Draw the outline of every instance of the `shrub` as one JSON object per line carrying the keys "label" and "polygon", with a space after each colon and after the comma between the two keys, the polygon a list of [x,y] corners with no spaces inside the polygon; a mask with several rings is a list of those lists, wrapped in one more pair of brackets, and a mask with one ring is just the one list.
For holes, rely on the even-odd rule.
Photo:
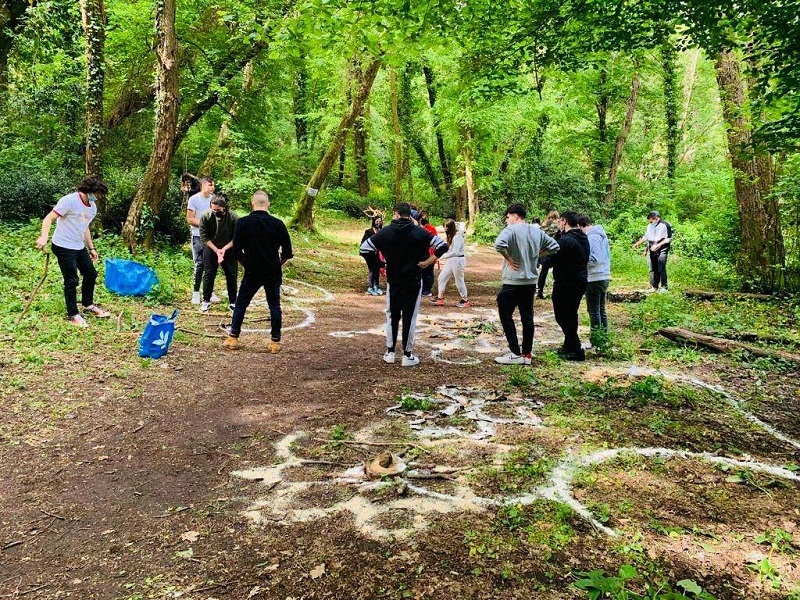
{"label": "shrub", "polygon": [[318,201],[321,206],[329,209],[338,210],[353,218],[363,217],[363,212],[369,202],[360,196],[355,192],[342,188],[331,188],[323,191],[320,195]]}
{"label": "shrub", "polygon": [[32,218],[41,219],[50,211],[60,197],[72,190],[75,184],[65,172],[55,172],[47,173],[42,171],[25,168],[18,170],[14,170],[4,173],[3,192],[0,196],[0,221],[10,221],[17,222],[26,221]]}

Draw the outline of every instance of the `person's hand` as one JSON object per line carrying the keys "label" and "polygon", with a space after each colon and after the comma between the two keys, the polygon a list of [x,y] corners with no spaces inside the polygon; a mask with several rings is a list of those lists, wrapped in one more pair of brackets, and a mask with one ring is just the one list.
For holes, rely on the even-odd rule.
{"label": "person's hand", "polygon": [[89,255],[91,259],[93,262],[97,262],[99,260],[99,256],[96,250],[96,249],[93,248],[89,250]]}
{"label": "person's hand", "polygon": [[222,264],[224,260],[225,252],[221,249],[217,249],[216,252],[218,259],[218,263]]}
{"label": "person's hand", "polygon": [[41,235],[36,241],[36,245],[38,249],[44,249],[46,245],[48,240],[47,236]]}
{"label": "person's hand", "polygon": [[508,265],[511,269],[515,271],[519,270],[520,266],[518,262],[513,260],[512,258],[506,258],[506,261]]}

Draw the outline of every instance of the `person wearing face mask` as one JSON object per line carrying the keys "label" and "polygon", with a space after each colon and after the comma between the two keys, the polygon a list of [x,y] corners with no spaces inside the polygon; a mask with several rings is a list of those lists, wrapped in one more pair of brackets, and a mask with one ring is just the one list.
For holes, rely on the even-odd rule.
{"label": "person wearing face mask", "polygon": [[[422,296],[427,297],[432,295],[432,289],[435,277],[434,276],[434,263],[422,270]],[[435,227],[430,224],[428,212],[424,210],[419,212],[419,225],[434,236],[437,236],[437,231]],[[434,254],[434,251],[431,247],[430,254]]]}
{"label": "person wearing face mask", "polygon": [[102,180],[95,178],[87,178],[80,183],[76,192],[62,197],[47,216],[43,219],[40,236],[36,242],[37,248],[44,249],[47,244],[52,222],[57,221],[51,244],[53,254],[57,259],[64,281],[64,293],[68,319],[70,323],[80,327],[88,326],[77,305],[77,288],[79,281],[79,272],[83,279],[81,287],[81,301],[84,314],[106,319],[111,314],[94,303],[94,290],[98,272],[93,265],[99,258],[91,236],[89,226],[97,213],[96,194],[108,194],[108,187]]}
{"label": "person wearing face mask", "polygon": [[222,196],[212,196],[210,203],[210,210],[203,213],[200,219],[199,226],[200,236],[203,243],[203,299],[199,310],[206,313],[210,307],[215,278],[220,264],[225,275],[230,310],[234,309],[237,293],[238,264],[233,255],[232,248],[233,244],[232,239],[238,217],[234,212],[229,211],[227,201]]}
{"label": "person wearing face mask", "polygon": [[[381,269],[385,267],[385,263],[380,255],[371,255],[364,255],[367,261],[368,273],[367,295],[379,296],[384,294],[380,286],[380,279]],[[383,226],[383,218],[379,215],[372,216],[372,223],[371,227],[365,230],[360,243],[362,244],[378,232]]]}

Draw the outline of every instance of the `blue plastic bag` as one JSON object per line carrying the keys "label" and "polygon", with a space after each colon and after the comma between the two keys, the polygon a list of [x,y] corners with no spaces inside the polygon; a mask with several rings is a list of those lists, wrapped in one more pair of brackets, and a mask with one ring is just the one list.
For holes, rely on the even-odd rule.
{"label": "blue plastic bag", "polygon": [[143,296],[150,292],[154,285],[159,282],[155,272],[147,266],[131,260],[108,258],[105,262],[105,285],[108,290],[121,295],[136,296]]}
{"label": "blue plastic bag", "polygon": [[162,315],[152,314],[144,330],[139,342],[139,356],[145,358],[150,358],[157,359],[163,357],[167,352],[172,341],[175,329],[175,322],[180,310],[175,309],[170,317]]}

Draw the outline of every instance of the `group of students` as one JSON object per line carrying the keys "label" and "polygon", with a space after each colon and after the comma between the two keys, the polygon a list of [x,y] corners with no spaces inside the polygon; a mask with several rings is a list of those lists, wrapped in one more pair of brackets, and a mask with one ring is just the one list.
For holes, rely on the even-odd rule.
{"label": "group of students", "polygon": [[[527,210],[522,204],[512,204],[505,212],[506,226],[495,241],[495,249],[503,256],[502,285],[496,299],[500,321],[510,352],[494,359],[501,364],[531,364],[534,330],[533,308],[537,290],[542,298],[547,272],[552,267],[554,280],[552,298],[555,317],[564,334],[564,342],[557,352],[566,360],[585,361],[585,354],[578,335],[578,311],[582,297],[586,297],[592,331],[606,331],[608,327],[605,300],[610,278],[610,249],[608,239],[602,226],[592,224],[589,218],[570,211],[561,215],[551,212],[544,226],[527,222]],[[465,282],[464,235],[452,220],[445,223],[446,241],[424,226],[406,202],[395,205],[392,223],[384,228],[381,217],[374,217],[371,228],[364,231],[360,251],[369,268],[368,293],[374,295],[374,289],[379,286],[381,269],[385,267],[388,298],[386,305],[386,350],[382,359],[389,364],[395,363],[398,335],[402,336],[402,366],[416,366],[420,359],[413,354],[414,333],[421,300],[426,291],[423,273],[439,259],[448,259],[439,277],[439,291],[432,303],[443,306],[445,286],[451,277],[455,278],[462,299],[457,306],[469,307]],[[520,343],[513,314],[519,312],[523,337]],[[542,259],[547,260],[539,272],[539,264]]]}
{"label": "group of students", "polygon": [[[437,262],[441,267],[437,281],[437,295],[430,300],[434,306],[445,306],[444,297],[447,285],[453,278],[460,297],[455,306],[462,308],[469,308],[468,294],[465,281],[466,261],[464,232],[453,219],[447,219],[444,223],[444,233],[448,250],[433,263],[421,270],[421,297],[433,297],[434,267]],[[368,271],[366,295],[380,296],[385,294],[380,284],[381,275],[386,276],[386,262],[382,253],[364,254]],[[417,211],[413,204],[409,204],[411,221],[434,236],[438,236],[437,229],[430,223],[427,211]],[[364,231],[360,244],[362,245],[383,228],[383,219],[381,215],[374,215],[370,227]],[[430,247],[429,254],[433,254],[434,250]]]}
{"label": "group of students", "polygon": [[[186,217],[191,228],[194,265],[194,282],[192,302],[200,305],[201,311],[208,311],[213,295],[213,286],[218,267],[222,266],[226,279],[230,309],[234,312],[223,347],[236,349],[245,313],[258,289],[265,290],[270,313],[271,329],[270,352],[277,353],[281,348],[282,314],[280,300],[283,264],[293,257],[290,236],[283,222],[268,213],[270,202],[266,192],[259,190],[251,198],[252,212],[240,218],[228,210],[227,202],[222,196],[215,196],[213,179],[206,177],[201,180],[201,190],[189,199]],[[81,327],[89,326],[84,316],[107,318],[111,314],[93,302],[97,271],[93,263],[100,259],[91,236],[90,225],[97,213],[96,195],[109,193],[107,185],[98,178],[86,178],[78,185],[77,191],[61,198],[43,220],[40,235],[36,242],[37,248],[44,249],[47,244],[52,223],[57,222],[51,243],[52,254],[57,258],[63,278],[63,286],[68,322]],[[76,291],[82,275],[81,292],[82,311],[78,307]],[[241,283],[237,286],[239,263],[245,268]],[[203,283],[202,300],[200,290]]]}

